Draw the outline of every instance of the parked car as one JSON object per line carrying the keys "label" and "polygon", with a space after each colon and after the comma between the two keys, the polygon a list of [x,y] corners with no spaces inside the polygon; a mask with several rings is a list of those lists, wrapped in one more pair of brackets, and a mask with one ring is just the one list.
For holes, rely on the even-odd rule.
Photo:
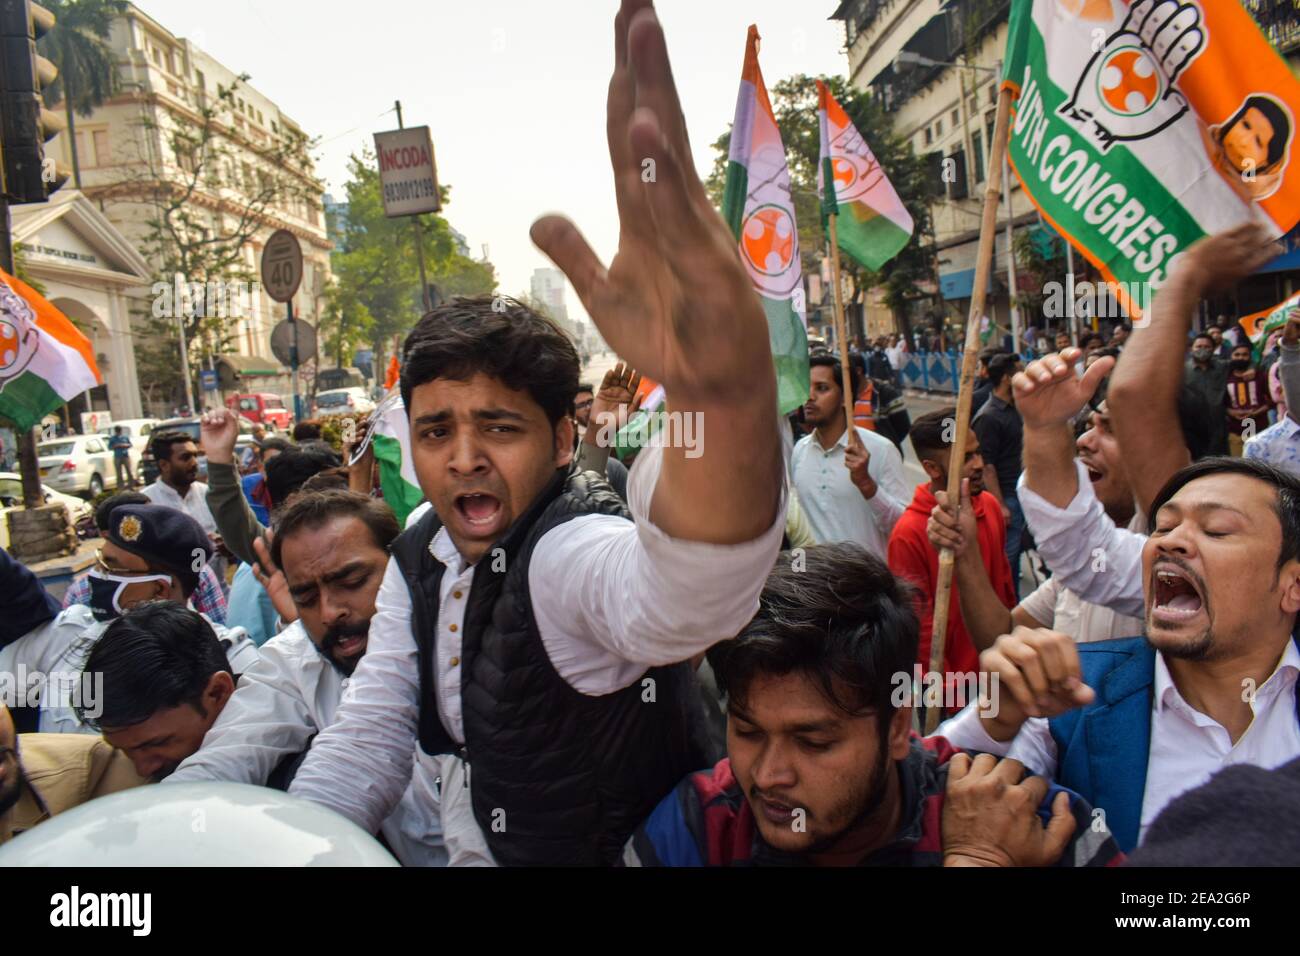
{"label": "parked car", "polygon": [[227,408],[238,410],[238,414],[254,423],[258,423],[275,430],[285,431],[289,429],[292,419],[292,412],[285,405],[281,396],[269,393],[246,393],[233,396],[226,400]]}
{"label": "parked car", "polygon": [[[0,472],[0,548],[9,548],[8,512],[23,507],[23,497],[21,475],[10,472]],[[46,504],[61,503],[67,508],[70,520],[74,524],[93,516],[93,508],[91,504],[79,498],[58,492],[43,483],[42,490]]]}
{"label": "parked car", "polygon": [[150,418],[116,420],[110,425],[101,430],[100,434],[107,440],[112,437],[117,426],[123,428],[126,435],[131,439],[132,447],[129,455],[134,475],[139,476],[141,458],[148,445],[150,435],[159,420]]}
{"label": "parked car", "polygon": [[366,389],[362,387],[347,387],[318,392],[313,403],[313,415],[351,414],[366,415],[373,411],[376,406],[366,393]]}
{"label": "parked car", "polygon": [[41,442],[36,446],[41,479],[55,490],[67,493],[85,494],[93,498],[107,488],[116,486],[116,476],[113,464],[113,454],[108,448],[106,439],[99,435],[70,435],[65,437]]}
{"label": "parked car", "polygon": [[[152,431],[153,435],[171,431],[178,431],[188,434],[199,447],[200,480],[207,481],[207,461],[202,449],[200,417],[185,417],[157,422]],[[158,481],[159,470],[153,455],[151,447],[147,447],[142,456],[139,476],[145,485]],[[257,445],[251,433],[255,424],[240,414],[240,433],[237,438],[237,444]]]}

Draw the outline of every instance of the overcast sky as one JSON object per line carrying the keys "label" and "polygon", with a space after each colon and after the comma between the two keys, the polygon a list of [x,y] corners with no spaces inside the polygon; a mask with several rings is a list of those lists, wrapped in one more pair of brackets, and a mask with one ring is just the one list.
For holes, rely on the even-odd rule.
{"label": "overcast sky", "polygon": [[[217,5],[188,0],[137,0],[137,5],[175,35],[187,38],[236,72],[250,73],[252,84],[320,141],[317,171],[341,200],[348,157],[370,143],[373,132],[396,128],[392,101],[401,99],[406,126],[430,125],[441,182],[453,188],[444,213],[479,258],[485,243],[506,294],[527,291],[533,269],[551,264],[530,242],[527,228],[540,213],[559,210],[574,219],[606,262],[617,248],[617,220],[604,133],[604,100],[612,61],[614,0],[376,0],[360,4],[329,0],[225,0]],[[822,76],[846,71],[841,24],[826,20],[838,4],[833,0],[661,0],[658,4],[699,170],[706,175],[713,161],[710,145],[732,120],[748,24],[756,23],[763,38],[760,60],[768,86],[798,71]],[[572,315],[585,315],[570,288],[567,301]]]}

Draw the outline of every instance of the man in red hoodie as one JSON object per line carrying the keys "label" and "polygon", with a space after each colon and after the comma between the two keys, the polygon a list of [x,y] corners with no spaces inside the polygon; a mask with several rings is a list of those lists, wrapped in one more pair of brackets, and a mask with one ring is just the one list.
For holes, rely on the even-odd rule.
{"label": "man in red hoodie", "polygon": [[[928,540],[925,526],[936,504],[935,491],[947,491],[952,443],[957,411],[951,406],[917,418],[909,435],[915,452],[931,481],[918,485],[912,502],[896,523],[888,544],[888,564],[893,573],[912,582],[922,593],[917,610],[921,623],[918,661],[924,671],[929,665],[934,606],[938,583],[938,553]],[[968,482],[971,504],[977,523],[980,555],[995,593],[1009,609],[1017,603],[1011,572],[1005,553],[1006,525],[997,499],[984,489],[983,464],[978,437],[972,429],[968,434],[962,476]],[[966,703],[962,695],[970,684],[959,676],[978,673],[979,654],[961,618],[956,578],[954,574],[944,652],[945,711],[958,709]]]}

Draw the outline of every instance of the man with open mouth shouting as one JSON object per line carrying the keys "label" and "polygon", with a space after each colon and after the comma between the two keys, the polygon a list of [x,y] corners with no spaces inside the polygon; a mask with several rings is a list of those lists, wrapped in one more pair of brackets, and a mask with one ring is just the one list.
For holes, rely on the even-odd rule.
{"label": "man with open mouth shouting", "polygon": [[631,831],[686,773],[708,764],[690,658],[737,633],[757,610],[760,590],[779,548],[785,512],[775,380],[765,315],[729,232],[695,173],[662,30],[650,0],[624,0],[615,21],[615,64],[607,102],[607,130],[621,228],[618,253],[606,269],[571,222],[551,215],[534,223],[533,239],[565,272],[611,350],[664,387],[669,415],[694,415],[705,431],[695,446],[646,448],[629,477],[629,514],[602,476],[573,469],[574,437],[569,407],[578,385],[578,354],[563,332],[529,309],[504,297],[456,300],[425,315],[404,343],[401,379],[416,476],[432,508],[397,540],[377,601],[368,644],[333,724],[317,737],[290,791],[329,807],[373,831],[408,786],[414,745],[440,760],[442,823],[452,864],[597,864],[614,862]]}
{"label": "man with open mouth shouting", "polygon": [[1300,699],[1296,698],[1300,659],[1294,631],[1300,606],[1300,480],[1258,461],[1209,457],[1179,470],[1154,498],[1148,515],[1152,531],[1141,552],[1147,636],[1077,645],[1069,635],[1018,626],[981,656],[981,669],[998,674],[1002,692],[997,716],[980,716],[968,708],[938,731],[956,745],[1012,756],[1076,792],[1105,813],[1106,824],[1126,852],[1136,846],[1157,814],[1175,797],[1206,782],[1220,768],[1238,763],[1273,768],[1300,756]]}

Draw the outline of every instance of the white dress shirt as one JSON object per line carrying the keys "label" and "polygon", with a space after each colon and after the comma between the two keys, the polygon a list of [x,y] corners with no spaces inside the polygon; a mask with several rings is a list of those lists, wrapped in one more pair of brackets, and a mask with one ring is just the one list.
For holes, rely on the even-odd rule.
{"label": "white dress shirt", "polygon": [[[1221,724],[1191,707],[1176,689],[1162,655],[1157,653],[1155,662],[1150,744],[1138,842],[1143,842],[1149,825],[1174,798],[1205,783],[1212,775],[1230,764],[1247,764],[1271,770],[1300,756],[1300,723],[1297,719],[1296,683],[1300,668],[1300,655],[1293,640],[1288,642],[1275,670],[1257,690],[1251,705],[1253,720],[1235,744]],[[1013,757],[1035,772],[1051,779],[1057,771],[1058,753],[1046,719],[1030,718],[1011,742],[996,742],[986,733],[972,704],[939,727],[937,733],[956,747]]]}
{"label": "white dress shirt", "polygon": [[[324,657],[311,640],[300,621],[295,621],[261,647],[259,661],[242,674],[237,688],[204,739],[201,749],[181,763],[163,784],[203,781],[226,781],[264,786],[283,760],[306,750],[312,737],[332,723],[349,680]],[[394,812],[386,818],[380,828],[396,856],[404,865],[446,865],[448,855],[442,844],[436,785],[438,763],[417,749],[413,777]]]}
{"label": "white dress shirt", "polygon": [[[102,679],[97,683],[93,675],[83,679],[81,675],[87,657],[110,623],[96,620],[88,605],[74,604],[60,612],[54,619],[28,633],[0,650],[0,675],[16,675],[12,680],[30,679],[40,674],[45,686],[40,695],[39,733],[100,733],[81,723],[73,708],[75,694],[81,697],[89,717],[97,717],[96,708],[103,705],[96,697],[103,693]],[[239,675],[253,666],[258,658],[258,649],[243,627],[228,628],[204,617],[221,643],[233,672]],[[29,698],[26,706],[35,706]]]}
{"label": "white dress shirt", "polygon": [[183,499],[174,488],[160,480],[142,489],[141,493],[150,499],[152,503],[168,506],[184,512],[200,524],[207,534],[217,534],[217,525],[207,503],[208,485],[203,482],[193,482]]}
{"label": "white dress shirt", "polygon": [[1069,635],[1078,643],[1083,643],[1145,635],[1145,625],[1142,619],[1118,614],[1109,608],[1083,601],[1072,591],[1063,585],[1059,575],[1053,575],[1020,602],[1020,607],[1046,628]]}
{"label": "white dress shirt", "polygon": [[[583,515],[550,530],[538,542],[528,568],[536,628],[558,674],[579,692],[597,697],[630,685],[650,667],[681,662],[740,631],[757,610],[759,594],[778,551],[785,520],[785,501],[781,501],[769,529],[757,539],[739,545],[717,545],[670,538],[649,521],[650,504],[662,462],[662,449],[650,447],[639,456],[629,478],[628,497],[634,521],[607,515]],[[420,699],[417,649],[411,626],[411,600],[400,569],[391,560],[377,598],[367,651],[344,693],[335,723],[317,737],[289,792],[325,805],[373,832],[401,797],[411,777],[411,757],[416,745]],[[475,569],[461,557],[442,530],[431,543],[432,556],[448,565],[441,582],[437,640],[437,706],[444,727],[456,742],[464,742],[461,697],[460,651],[463,620]],[[442,824],[451,865],[493,862],[472,810],[465,769],[456,755],[443,755],[440,759]]]}
{"label": "white dress shirt", "polygon": [[1065,509],[1057,508],[1026,486],[1023,472],[1018,482],[1017,496],[1040,555],[1056,577],[1082,601],[1107,607],[1121,615],[1145,620],[1145,603],[1142,568],[1142,553],[1147,537],[1133,529],[1144,528],[1143,516],[1136,514],[1128,529],[1119,528],[1105,512],[1096,495],[1083,462],[1075,459],[1079,490]]}
{"label": "white dress shirt", "polygon": [[868,472],[877,485],[877,493],[868,501],[853,482],[845,462],[848,439],[847,429],[830,449],[823,448],[815,433],[804,436],[793,448],[792,473],[800,504],[817,540],[822,543],[849,541],[862,545],[867,551],[882,560],[886,558],[889,538],[895,524],[910,503],[911,493],[904,479],[902,456],[892,442],[877,433],[858,427],[857,432],[869,454]]}

